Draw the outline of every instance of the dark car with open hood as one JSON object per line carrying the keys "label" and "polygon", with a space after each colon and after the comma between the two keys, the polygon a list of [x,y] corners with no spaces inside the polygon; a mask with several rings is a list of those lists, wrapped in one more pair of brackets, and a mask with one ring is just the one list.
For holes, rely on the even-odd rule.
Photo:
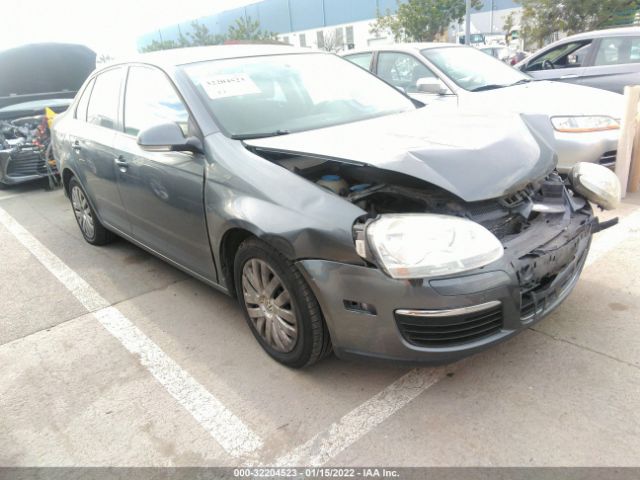
{"label": "dark car with open hood", "polygon": [[0,52],[0,186],[17,184],[39,179],[56,172],[55,163],[47,151],[50,139],[47,119],[45,117],[45,109],[49,108],[54,113],[65,111],[71,103],[78,90],[96,66],[96,53],[84,46],[71,44],[44,43],[27,45]]}
{"label": "dark car with open hood", "polygon": [[577,164],[566,178],[557,174],[553,130],[549,117],[505,114],[495,116],[432,112],[366,71],[334,55],[284,46],[241,45],[185,49],[151,54],[99,70],[87,80],[69,110],[57,118],[53,130],[53,147],[78,225],[89,244],[104,245],[119,235],[223,292],[236,296],[257,341],[272,358],[291,367],[308,366],[334,350],[340,357],[359,356],[431,364],[451,362],[505,340],[545,317],[569,295],[581,273],[593,234],[609,226],[595,219],[590,201],[606,209],[615,208],[621,196],[618,180],[610,170],[595,164]]}

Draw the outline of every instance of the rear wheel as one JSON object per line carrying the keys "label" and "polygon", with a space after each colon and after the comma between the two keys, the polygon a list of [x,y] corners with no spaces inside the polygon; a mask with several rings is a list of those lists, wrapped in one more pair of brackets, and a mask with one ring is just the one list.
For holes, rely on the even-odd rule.
{"label": "rear wheel", "polygon": [[331,352],[330,338],[317,300],[296,266],[280,253],[263,242],[256,239],[250,239],[241,244],[236,255],[234,266],[236,292],[247,321],[255,337],[267,353],[277,361],[289,367],[300,368],[313,364]]}
{"label": "rear wheel", "polygon": [[71,178],[69,182],[69,195],[74,214],[78,225],[85,240],[92,245],[104,245],[113,241],[115,235],[104,227],[100,222],[91,206],[83,189],[75,178]]}

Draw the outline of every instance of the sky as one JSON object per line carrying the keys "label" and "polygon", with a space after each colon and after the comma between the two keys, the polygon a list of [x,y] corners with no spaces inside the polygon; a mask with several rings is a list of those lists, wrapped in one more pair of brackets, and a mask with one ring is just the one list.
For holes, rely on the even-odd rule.
{"label": "sky", "polygon": [[[143,34],[165,26],[236,7],[254,3],[258,0],[82,0],[27,0],[22,6],[21,2],[2,0],[0,4],[0,17],[4,19],[0,33],[0,50],[30,43],[45,42],[66,42],[87,45],[99,54],[107,54],[115,58],[136,53],[136,38]],[[6,10],[15,8],[19,12],[16,16]]]}

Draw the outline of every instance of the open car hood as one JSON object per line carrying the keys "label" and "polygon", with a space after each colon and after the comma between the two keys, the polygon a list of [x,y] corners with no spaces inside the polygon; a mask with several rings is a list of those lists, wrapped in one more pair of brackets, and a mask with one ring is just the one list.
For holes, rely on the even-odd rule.
{"label": "open car hood", "polygon": [[90,49],[81,45],[49,43],[27,45],[6,50],[0,52],[0,110],[11,105],[26,104],[43,100],[54,99],[72,99],[89,75],[96,68],[96,54]]}
{"label": "open car hood", "polygon": [[548,116],[504,114],[495,116],[432,112],[425,108],[418,110],[359,122],[263,139],[246,140],[245,144],[257,151],[272,152],[317,157],[371,166],[412,176],[442,188],[469,202],[501,197],[522,189],[531,182],[547,175],[555,166],[554,137]]}

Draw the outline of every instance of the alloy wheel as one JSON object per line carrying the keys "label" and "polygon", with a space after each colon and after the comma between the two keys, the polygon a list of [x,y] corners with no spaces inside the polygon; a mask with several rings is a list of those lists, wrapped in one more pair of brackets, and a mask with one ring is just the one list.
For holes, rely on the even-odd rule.
{"label": "alloy wheel", "polygon": [[90,206],[82,190],[77,186],[73,186],[71,193],[71,200],[75,216],[80,227],[85,236],[91,239],[95,233],[94,219],[93,218]]}
{"label": "alloy wheel", "polygon": [[257,332],[270,347],[279,352],[286,353],[290,352],[294,349],[298,336],[298,322],[290,295],[279,277],[266,262],[255,258],[247,261],[244,265],[242,275],[243,298],[247,312]]}

